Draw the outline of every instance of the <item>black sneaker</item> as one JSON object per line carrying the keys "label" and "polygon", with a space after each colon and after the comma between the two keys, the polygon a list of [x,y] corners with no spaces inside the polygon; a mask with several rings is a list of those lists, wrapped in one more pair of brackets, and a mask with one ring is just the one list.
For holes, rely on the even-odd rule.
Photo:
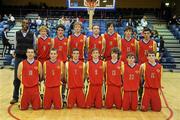
{"label": "black sneaker", "polygon": [[10,102],[10,104],[14,104],[18,102],[18,100],[14,99],[13,98]]}

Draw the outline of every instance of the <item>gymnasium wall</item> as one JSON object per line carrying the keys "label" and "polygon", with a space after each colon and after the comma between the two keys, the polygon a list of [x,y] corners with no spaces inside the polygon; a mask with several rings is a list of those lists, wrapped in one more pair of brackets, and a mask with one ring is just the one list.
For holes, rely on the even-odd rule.
{"label": "gymnasium wall", "polygon": [[[161,4],[161,0],[116,0],[116,7],[119,8],[160,8]],[[40,3],[46,3],[47,6],[52,7],[65,7],[66,5],[66,0],[1,0],[3,5],[7,5],[20,6],[28,5],[30,3],[34,5],[40,5]]]}

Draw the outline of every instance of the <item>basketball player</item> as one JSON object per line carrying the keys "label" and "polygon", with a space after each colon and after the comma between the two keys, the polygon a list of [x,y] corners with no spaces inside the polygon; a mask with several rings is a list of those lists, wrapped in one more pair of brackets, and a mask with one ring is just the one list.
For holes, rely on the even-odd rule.
{"label": "basketball player", "polygon": [[64,73],[64,65],[62,61],[57,60],[58,53],[57,49],[53,48],[50,51],[50,60],[45,61],[43,65],[43,69],[44,75],[43,73],[45,80],[45,86],[44,103],[44,109],[50,109],[52,104],[54,104],[54,108],[57,109],[63,108],[62,107],[62,103],[61,86],[61,80],[63,79]]}
{"label": "basketball player", "polygon": [[153,40],[150,38],[151,34],[151,30],[148,28],[144,28],[143,32],[144,38],[145,39],[140,40],[138,46],[138,58],[139,64],[140,64],[144,63],[148,61],[147,56],[147,52],[150,50],[155,51],[156,53],[157,49],[157,42],[156,44],[155,40]]}
{"label": "basketball player", "polygon": [[123,102],[122,106],[123,110],[131,110],[135,111],[137,110],[138,102],[138,91],[140,83],[140,68],[139,64],[136,64],[135,61],[136,57],[134,53],[128,53],[127,56],[127,64],[124,64],[124,67],[122,72],[123,84],[123,88],[124,92],[123,97]]}
{"label": "basketball player", "polygon": [[117,109],[121,109],[122,102],[121,91],[122,81],[121,76],[122,72],[122,68],[124,65],[124,63],[120,60],[118,59],[120,55],[120,52],[118,48],[117,47],[113,48],[112,47],[111,54],[111,60],[107,61],[106,66],[106,94],[105,107],[108,108],[112,108],[114,103]]}
{"label": "basketball player", "polygon": [[85,70],[85,63],[79,60],[80,53],[78,49],[76,48],[75,47],[72,51],[72,61],[66,62],[66,67],[65,65],[66,70],[66,74],[68,90],[67,101],[67,107],[70,108],[74,107],[76,103],[76,106],[80,108],[84,108],[85,106],[85,98],[83,90],[84,86]]}
{"label": "basketball player", "polygon": [[26,110],[28,109],[30,104],[31,104],[33,109],[35,110],[40,109],[41,102],[40,99],[39,86],[39,82],[42,78],[42,67],[41,63],[37,60],[34,59],[35,53],[33,48],[28,48],[26,53],[27,57],[27,59],[22,61],[19,65],[18,68],[18,78],[19,80],[20,78],[22,87],[21,85],[22,90],[21,92],[20,109],[22,110]]}
{"label": "basketball player", "polygon": [[121,40],[121,39],[120,35],[116,32],[115,32],[114,28],[114,24],[112,23],[108,23],[107,26],[107,33],[104,34],[105,42],[105,53],[104,54],[105,60],[110,60],[111,58],[111,50],[113,47],[117,47],[120,48]]}
{"label": "basketball player", "polygon": [[152,111],[161,111],[161,101],[159,93],[159,91],[161,87],[161,80],[163,69],[162,65],[155,61],[156,57],[156,53],[153,51],[148,51],[147,56],[148,62],[145,63],[141,65],[141,74],[144,79],[144,91],[142,99],[141,110],[144,111],[148,111],[149,107],[150,107]]}
{"label": "basketball player", "polygon": [[104,62],[99,59],[99,55],[100,56],[98,48],[93,48],[92,51],[92,61],[88,61],[87,64],[87,75],[89,84],[88,85],[88,89],[86,99],[86,107],[89,108],[93,107],[98,108],[102,108],[102,88],[104,77],[105,66]]}
{"label": "basketball player", "polygon": [[68,45],[69,51],[68,49],[69,55],[71,55],[74,48],[78,48],[79,52],[79,58],[80,60],[84,60],[85,45],[86,41],[86,36],[81,33],[82,27],[82,23],[78,22],[75,22],[74,25],[74,34],[70,35],[68,39]]}
{"label": "basketball player", "polygon": [[53,48],[56,48],[58,51],[58,55],[57,59],[63,61],[65,63],[68,59],[67,60],[68,56],[68,47],[67,49],[68,45],[68,39],[64,37],[66,36],[64,36],[65,26],[61,24],[57,26],[56,29],[57,35],[54,39],[53,44]]}
{"label": "basketball player", "polygon": [[93,48],[97,48],[100,54],[100,56],[103,56],[104,54],[105,41],[103,36],[100,35],[100,29],[98,25],[93,25],[92,29],[93,31],[93,35],[89,37],[88,37],[87,41],[88,55],[88,60],[92,60],[91,52]]}
{"label": "basketball player", "polygon": [[52,47],[52,42],[51,38],[47,36],[48,30],[49,29],[45,26],[42,26],[39,28],[40,36],[37,40],[36,42],[37,46],[36,44],[37,48],[37,58],[43,65],[44,61],[45,61],[49,59],[49,54],[50,50]]}
{"label": "basketball player", "polygon": [[124,33],[124,38],[122,38],[121,45],[120,50],[121,48],[122,53],[121,56],[121,60],[126,63],[127,63],[127,58],[126,60],[127,53],[132,52],[135,56],[137,52],[137,43],[138,45],[137,41],[138,42],[134,37],[133,39],[132,34],[133,30],[132,27],[129,26],[125,28]]}

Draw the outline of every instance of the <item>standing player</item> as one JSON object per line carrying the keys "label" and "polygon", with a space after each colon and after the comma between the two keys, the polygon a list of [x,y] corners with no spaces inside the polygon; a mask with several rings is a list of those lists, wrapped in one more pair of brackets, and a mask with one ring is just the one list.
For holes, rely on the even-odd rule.
{"label": "standing player", "polygon": [[161,88],[161,80],[163,69],[163,68],[160,64],[155,61],[156,57],[156,53],[153,51],[148,51],[147,56],[148,62],[145,63],[141,65],[141,74],[144,79],[144,93],[143,95],[141,107],[142,111],[147,111],[151,106],[152,111],[161,111],[161,101],[159,93],[159,89]]}
{"label": "standing player", "polygon": [[132,27],[129,26],[125,28],[124,33],[124,38],[122,38],[121,45],[120,50],[121,48],[122,53],[121,56],[121,60],[126,63],[127,63],[127,58],[126,60],[127,53],[132,52],[135,56],[137,52],[137,42],[138,42],[134,37],[133,39],[132,34],[133,30]]}
{"label": "standing player", "polygon": [[124,65],[124,63],[120,60],[118,60],[119,56],[120,56],[120,52],[118,48],[116,47],[114,48],[112,48],[111,53],[111,60],[107,61],[106,66],[106,94],[105,107],[108,108],[112,108],[113,106],[113,104],[115,104],[117,109],[121,109],[122,102],[121,91],[122,81],[121,76],[122,72],[122,68]]}
{"label": "standing player", "polygon": [[157,49],[157,43],[153,40],[150,38],[151,34],[151,30],[148,28],[144,28],[143,32],[144,38],[145,39],[140,40],[138,46],[138,58],[139,64],[140,64],[144,63],[148,61],[147,58],[147,52],[150,50],[155,51],[156,53]]}
{"label": "standing player", "polygon": [[67,49],[68,45],[68,40],[69,39],[65,38],[64,33],[65,29],[64,25],[61,24],[57,26],[56,29],[57,33],[57,37],[54,38],[53,44],[53,48],[56,48],[58,51],[58,55],[57,59],[63,61],[65,63],[68,59],[67,60],[68,56],[68,47]]}
{"label": "standing player", "polygon": [[85,63],[79,60],[79,55],[80,53],[78,49],[76,48],[74,48],[72,52],[72,61],[66,62],[66,67],[65,65],[66,71],[66,75],[68,88],[67,105],[68,108],[72,108],[76,103],[77,107],[84,108],[85,106],[85,98],[83,90],[84,86],[85,70]]}
{"label": "standing player", "polygon": [[68,49],[69,55],[71,55],[74,48],[78,48],[79,52],[79,58],[80,60],[84,60],[85,42],[86,44],[86,36],[81,33],[82,28],[82,24],[79,22],[75,22],[74,25],[74,34],[70,35],[68,41],[68,45],[69,51]]}
{"label": "standing player", "polygon": [[88,37],[87,41],[88,55],[88,60],[92,60],[92,58],[91,53],[93,48],[97,48],[100,54],[100,56],[103,56],[104,54],[105,41],[103,36],[100,35],[100,29],[98,25],[94,25],[92,28],[93,32],[93,35],[89,37]]}
{"label": "standing player", "polygon": [[97,108],[101,108],[102,106],[102,88],[104,77],[104,71],[105,65],[103,61],[99,60],[99,56],[100,56],[98,48],[93,48],[92,51],[92,61],[88,61],[87,64],[87,77],[89,78],[88,82],[89,80],[88,90],[86,98],[86,107],[89,108],[95,106]]}
{"label": "standing player", "polygon": [[138,102],[138,92],[140,81],[140,66],[137,64],[135,62],[136,57],[134,53],[128,53],[127,56],[127,64],[125,64],[122,72],[123,84],[123,88],[124,92],[123,97],[123,105],[122,103],[123,110],[133,110],[133,111],[137,110]]}
{"label": "standing player", "polygon": [[56,109],[58,109],[62,108],[63,103],[62,105],[61,87],[61,80],[63,79],[64,71],[64,65],[62,61],[58,61],[57,58],[58,54],[57,49],[53,48],[50,51],[50,60],[45,61],[43,67],[45,82],[45,86],[44,103],[44,109],[50,109],[53,102],[55,110]]}
{"label": "standing player", "polygon": [[40,36],[36,42],[37,46],[36,44],[37,48],[37,58],[43,65],[44,61],[45,61],[49,59],[49,54],[50,50],[52,47],[52,42],[51,38],[47,36],[48,30],[49,29],[45,26],[42,26],[39,28]]}
{"label": "standing player", "polygon": [[21,81],[22,85],[22,91],[20,105],[20,109],[23,110],[27,110],[30,104],[31,104],[33,109],[35,110],[40,109],[40,105],[41,103],[40,99],[39,86],[39,80],[43,79],[42,78],[42,67],[41,63],[37,60],[34,59],[35,53],[33,48],[28,48],[26,53],[27,57],[27,59],[22,61],[19,65],[18,68],[18,77]]}
{"label": "standing player", "polygon": [[114,24],[112,23],[108,23],[107,26],[107,33],[104,34],[105,42],[105,53],[104,54],[105,60],[110,60],[111,58],[111,50],[113,47],[117,47],[120,48],[121,41],[120,43],[121,39],[121,38],[119,34],[115,32],[114,28]]}

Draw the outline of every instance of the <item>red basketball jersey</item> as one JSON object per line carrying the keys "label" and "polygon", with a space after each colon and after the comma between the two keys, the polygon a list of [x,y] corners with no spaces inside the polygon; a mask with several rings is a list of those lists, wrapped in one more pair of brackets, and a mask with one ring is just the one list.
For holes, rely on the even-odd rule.
{"label": "red basketball jersey", "polygon": [[55,47],[58,51],[58,58],[56,59],[63,61],[63,62],[67,61],[68,49],[68,39],[67,38],[63,38],[61,41],[57,36],[55,39],[54,37],[54,49]]}
{"label": "red basketball jersey", "polygon": [[95,63],[92,61],[87,62],[87,71],[89,79],[90,85],[102,85],[103,83],[104,71],[103,73],[104,69],[104,62],[100,60],[99,59],[98,63]]}
{"label": "red basketball jersey", "polygon": [[48,60],[49,58],[50,48],[51,50],[52,45],[51,38],[49,37],[45,39],[45,40],[40,37],[39,36],[37,43],[38,50],[37,51],[37,59],[39,59]]}
{"label": "red basketball jersey", "polygon": [[153,66],[148,62],[147,62],[143,64],[142,64],[144,68],[144,80],[145,82],[144,87],[147,88],[160,88],[161,86],[161,80],[162,72],[162,68],[161,64],[157,63],[155,64],[157,65]]}
{"label": "red basketball jersey", "polygon": [[92,49],[95,48],[97,48],[98,49],[100,54],[102,54],[103,44],[104,40],[103,42],[104,38],[102,36],[98,36],[96,39],[94,36],[90,36],[89,38],[88,36],[88,60],[91,60],[92,59],[91,52],[92,54]]}
{"label": "red basketball jersey", "polygon": [[37,60],[33,60],[35,61],[31,64],[26,60],[23,60],[22,63],[22,84],[26,87],[33,87],[37,85],[38,85],[39,79],[39,68],[41,63]]}
{"label": "red basketball jersey", "polygon": [[84,59],[84,54],[85,40],[84,41],[85,35],[81,34],[79,36],[71,35],[70,35],[69,39],[68,43],[69,41],[70,56],[72,54],[72,50],[75,48],[78,48],[80,54],[79,59],[82,60]]}
{"label": "red basketball jersey", "polygon": [[125,91],[137,91],[139,87],[140,83],[140,68],[139,64],[134,64],[136,65],[132,67],[127,64],[124,65],[123,74],[123,78],[124,76],[123,81],[124,79],[123,83],[123,87]]}
{"label": "red basketball jersey", "polygon": [[124,66],[124,63],[121,61],[120,60],[115,63],[112,63],[110,59],[108,62],[107,60],[106,67],[106,84],[108,85],[121,86],[122,85],[122,81],[121,77],[122,71],[121,69],[123,69],[120,67]]}
{"label": "red basketball jersey", "polygon": [[84,72],[85,64],[83,62],[79,61],[77,62],[79,63],[75,63],[72,61],[68,62],[67,61],[66,66],[67,78],[68,88],[83,88],[84,86],[84,74],[85,70]]}
{"label": "red basketball jersey", "polygon": [[155,48],[157,46],[155,41],[151,40],[147,43],[146,43],[142,40],[139,41],[139,46],[138,51],[139,49],[138,54],[138,59],[140,64],[144,63],[148,61],[147,58],[147,52],[150,50],[156,51]]}
{"label": "red basketball jersey", "polygon": [[126,54],[130,52],[134,53],[135,56],[136,54],[136,47],[137,43],[136,39],[133,38],[129,41],[125,40],[127,39],[122,39],[121,42],[121,60],[126,63],[127,63],[126,56],[128,55]]}
{"label": "red basketball jersey", "polygon": [[58,61],[58,60],[55,62],[54,63],[49,60],[47,61],[45,61],[44,64],[45,80],[45,86],[48,87],[56,87],[61,85],[61,74],[62,70],[61,72],[62,66],[62,62]]}
{"label": "red basketball jersey", "polygon": [[115,34],[110,35],[107,33],[104,34],[105,42],[105,47],[106,45],[105,49],[105,53],[104,54],[105,58],[109,58],[111,55],[110,56],[111,50],[113,47],[118,47],[118,41],[119,43],[118,38],[118,33],[113,33]]}

